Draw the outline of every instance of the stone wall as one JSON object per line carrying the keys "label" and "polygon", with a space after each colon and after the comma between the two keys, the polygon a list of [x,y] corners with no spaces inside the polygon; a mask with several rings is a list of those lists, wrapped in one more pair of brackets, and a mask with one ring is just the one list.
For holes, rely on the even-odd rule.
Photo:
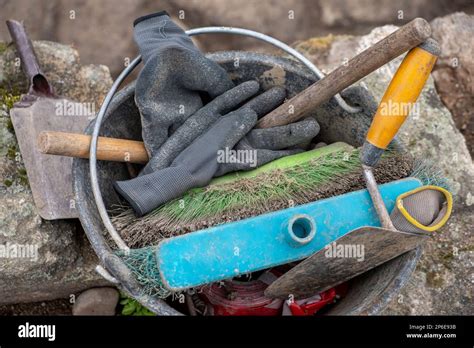
{"label": "stone wall", "polygon": [[[272,35],[288,44],[311,37],[329,34],[348,34],[355,35],[368,33],[373,27],[388,24],[400,25],[418,16],[431,20],[435,17],[458,11],[474,13],[474,2],[466,0],[283,0],[119,0],[35,0],[0,0],[0,41],[9,41],[9,35],[3,23],[9,18],[24,20],[32,38],[36,40],[50,40],[72,45],[80,52],[84,63],[104,64],[109,67],[114,77],[123,68],[125,60],[138,54],[132,38],[132,24],[134,19],[142,15],[165,9],[185,27],[190,28],[205,26],[235,26],[259,31]],[[199,40],[206,51],[237,49],[268,50],[267,46],[259,43],[252,39],[245,39],[235,36],[202,36]]]}

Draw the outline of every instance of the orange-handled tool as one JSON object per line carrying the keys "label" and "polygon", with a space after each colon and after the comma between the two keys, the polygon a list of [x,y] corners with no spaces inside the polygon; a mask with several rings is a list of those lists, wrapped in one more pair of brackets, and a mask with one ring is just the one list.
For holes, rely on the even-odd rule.
{"label": "orange-handled tool", "polygon": [[416,102],[432,70],[440,51],[438,43],[432,39],[428,39],[420,45],[409,51],[391,81],[384,95],[367,134],[366,140],[362,148],[361,157],[367,187],[382,224],[384,228],[394,229],[389,216],[379,192],[372,170],[389,144],[395,136]]}

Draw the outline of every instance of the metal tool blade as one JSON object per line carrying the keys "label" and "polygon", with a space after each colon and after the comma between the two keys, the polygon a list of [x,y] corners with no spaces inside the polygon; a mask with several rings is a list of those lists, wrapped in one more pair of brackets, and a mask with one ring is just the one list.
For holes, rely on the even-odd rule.
{"label": "metal tool blade", "polygon": [[[322,292],[357,276],[417,247],[430,237],[426,234],[408,233],[399,231],[367,226],[356,229],[331,243],[299,264],[279,278],[266,289],[265,295],[272,298],[287,298],[292,295],[296,298],[302,298]],[[352,250],[352,256],[346,251]],[[356,251],[363,250],[362,255]]]}
{"label": "metal tool blade", "polygon": [[11,110],[10,114],[27,174],[34,201],[40,216],[47,220],[74,218],[78,217],[72,186],[72,158],[59,156],[45,155],[38,151],[36,140],[41,131],[58,131],[82,133],[93,116],[86,113],[78,115],[70,113],[57,112],[66,105],[67,110],[85,110],[83,105],[64,99],[57,99],[40,97],[29,106],[23,107],[16,107]]}

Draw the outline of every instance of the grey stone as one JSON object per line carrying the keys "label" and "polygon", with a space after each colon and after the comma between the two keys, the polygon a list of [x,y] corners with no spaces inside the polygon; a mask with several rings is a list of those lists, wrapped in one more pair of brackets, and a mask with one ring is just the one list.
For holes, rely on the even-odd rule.
{"label": "grey stone", "polygon": [[115,288],[105,287],[100,288],[95,288],[89,289],[81,293],[75,300],[72,311],[73,315],[77,316],[86,315],[99,315],[110,316],[115,315],[115,310],[119,300],[119,292]]}
{"label": "grey stone", "polygon": [[445,227],[434,233],[433,238],[424,247],[423,254],[412,277],[406,286],[384,311],[386,315],[474,315],[472,280],[474,236],[472,232],[474,224],[474,209],[470,207],[456,211]]}
{"label": "grey stone", "polygon": [[[0,135],[0,241],[0,304],[40,301],[62,298],[67,298],[72,294],[94,286],[101,286],[109,284],[97,274],[94,269],[98,261],[85,236],[78,220],[68,220],[48,221],[42,220],[36,212],[24,167],[9,117],[8,109],[12,103],[12,93],[18,95],[26,90],[26,82],[21,72],[14,63],[16,55],[13,45],[0,52]],[[55,88],[61,94],[76,100],[98,104],[111,84],[111,79],[107,68],[102,66],[80,66],[77,52],[71,47],[49,42],[34,42],[41,66]],[[21,258],[14,252],[24,252]]]}
{"label": "grey stone", "polygon": [[323,142],[318,142],[320,143],[315,144],[312,149],[316,149],[321,148],[327,146],[327,144]]}
{"label": "grey stone", "polygon": [[474,46],[472,42],[474,35],[474,16],[463,13],[455,13],[450,15],[436,19],[431,22],[433,32],[432,36],[440,43],[441,49],[441,54],[439,58],[433,75],[438,93],[442,101],[452,113],[456,125],[466,139],[472,157],[474,154],[474,117],[472,117],[474,108]]}
{"label": "grey stone", "polygon": [[341,26],[352,27],[356,27],[364,24],[381,25],[389,23],[402,23],[416,17],[432,18],[444,14],[447,8],[451,7],[456,8],[461,8],[465,5],[469,5],[467,1],[437,0],[435,3],[424,0],[379,0],[375,1],[371,0],[353,0],[349,1],[343,0],[320,0],[319,2],[321,9],[321,21],[328,26],[333,27]]}

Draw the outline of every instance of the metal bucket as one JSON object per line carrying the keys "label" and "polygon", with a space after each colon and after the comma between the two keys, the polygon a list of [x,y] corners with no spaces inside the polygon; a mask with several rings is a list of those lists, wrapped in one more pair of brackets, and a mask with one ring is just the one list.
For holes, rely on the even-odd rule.
{"label": "metal bucket", "polygon": [[[73,168],[74,186],[81,223],[104,268],[98,268],[101,273],[157,314],[170,315],[180,314],[163,301],[141,294],[141,288],[123,262],[113,254],[103,237],[103,232],[106,228],[98,210],[91,185],[89,161],[82,159],[74,159]],[[329,310],[328,315],[371,315],[380,313],[408,281],[421,253],[420,247],[351,280],[347,295]],[[232,51],[207,55],[225,68],[236,83],[254,79],[258,80],[264,89],[277,85],[285,85],[289,96],[293,96],[317,80],[313,72],[295,60],[254,53]],[[362,111],[355,113],[346,112],[334,98],[314,111],[311,116],[316,118],[321,127],[321,141],[328,143],[342,141],[354,146],[361,146],[377,106],[372,96],[362,87],[353,87],[346,90],[342,95],[349,104],[359,106]],[[141,140],[141,126],[139,113],[134,101],[134,83],[131,83],[114,95],[102,120],[100,131],[101,136]],[[97,174],[100,191],[105,207],[109,208],[120,201],[112,186],[113,181],[128,179],[129,175],[126,164],[122,163],[98,161],[97,166]],[[86,129],[86,134],[92,134],[95,120]]]}

